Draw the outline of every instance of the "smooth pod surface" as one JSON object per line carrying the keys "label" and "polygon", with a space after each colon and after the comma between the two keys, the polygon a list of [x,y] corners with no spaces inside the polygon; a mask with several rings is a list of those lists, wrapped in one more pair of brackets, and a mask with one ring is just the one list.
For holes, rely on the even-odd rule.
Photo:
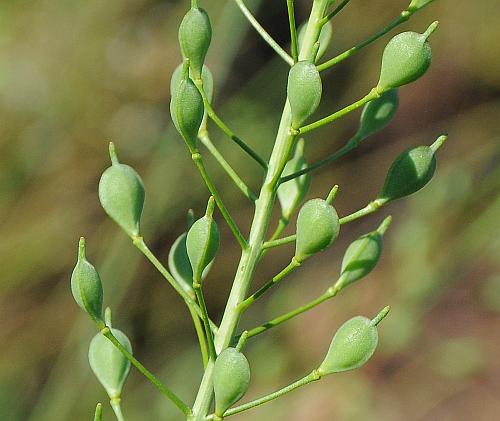
{"label": "smooth pod surface", "polygon": [[405,32],[397,35],[389,41],[383,53],[380,78],[377,86],[383,90],[392,89],[413,82],[422,76],[428,69],[431,63],[432,56],[430,44],[427,40],[430,34],[435,27],[428,29],[428,32],[421,34],[414,32]]}
{"label": "smooth pod surface", "polygon": [[190,60],[190,66],[196,79],[201,78],[203,64],[211,42],[212,32],[211,24],[208,14],[204,9],[197,7],[192,7],[186,14],[183,19],[179,28],[179,41],[183,56]]}
{"label": "smooth pod surface", "polygon": [[292,115],[292,127],[297,129],[315,112],[319,105],[322,93],[322,84],[320,75],[315,65],[308,61],[299,61],[291,67],[288,78],[287,93]]}
{"label": "smooth pod surface", "polygon": [[213,381],[214,387],[216,406],[215,412],[219,417],[245,394],[248,388],[250,379],[250,368],[247,360],[245,356],[235,348],[227,348],[219,354],[216,360],[214,370],[214,377]]}
{"label": "smooth pod surface", "polygon": [[[91,368],[97,378],[104,388],[111,399],[120,397],[123,386],[130,369],[130,362],[107,338],[99,332],[91,341],[89,349],[88,357]],[[132,353],[132,349],[130,341],[124,333],[117,329],[111,328],[111,332],[125,349]]]}
{"label": "smooth pod surface", "polygon": [[143,184],[141,179],[134,169],[127,165],[121,164],[116,159],[110,167],[105,170],[101,177],[99,184],[99,197],[101,204],[105,211],[129,236],[133,237],[139,235],[139,226],[144,204],[145,193]]}
{"label": "smooth pod surface", "polygon": [[[212,102],[214,90],[214,85],[213,76],[211,72],[205,64],[202,69],[202,74],[203,88],[207,96],[208,101]],[[172,75],[170,83],[170,89],[172,98],[177,91],[177,90],[184,76],[183,72],[184,68],[184,64],[182,63],[177,66]],[[193,77],[191,68],[189,72],[191,78]]]}
{"label": "smooth pod surface", "polygon": [[187,252],[192,269],[194,279],[200,281],[202,278],[203,272],[215,257],[220,245],[220,236],[219,231],[215,222],[211,217],[205,216],[195,221],[189,230],[187,235],[186,242]]}
{"label": "smooth pod surface", "polygon": [[173,121],[176,128],[190,148],[195,148],[198,132],[204,117],[204,108],[203,99],[197,87],[191,79],[187,78],[180,81],[177,89],[172,92],[170,107],[171,115]]}
{"label": "smooth pod surface", "polygon": [[85,257],[85,248],[84,239],[81,238],[79,245],[78,259],[71,276],[71,288],[72,294],[78,306],[87,313],[93,319],[97,321],[102,321],[103,290],[100,276],[95,268]]}
{"label": "smooth pod surface", "polygon": [[300,262],[304,260],[308,257],[327,248],[335,241],[338,236],[340,228],[339,219],[334,207],[322,199],[311,199],[302,206],[297,219],[296,242],[296,247],[295,258]]}
{"label": "smooth pod surface", "polygon": [[[306,173],[282,184],[278,187],[277,194],[282,210],[282,216],[288,220],[304,199],[309,190],[311,182],[311,177],[309,173]],[[307,163],[304,157],[304,142],[301,138],[297,143],[293,157],[287,163],[281,175],[286,176],[301,170],[307,167]]]}
{"label": "smooth pod surface", "polygon": [[381,192],[379,198],[390,200],[395,200],[412,194],[423,188],[431,179],[435,171],[436,165],[436,160],[433,150],[428,146],[418,146],[420,147],[411,148],[399,155],[393,163],[388,172]]}
{"label": "smooth pod surface", "polygon": [[391,121],[394,117],[398,109],[399,103],[399,98],[397,89],[392,89],[386,92],[385,92],[378,98],[368,103],[364,108],[361,115],[359,128],[356,136],[361,140],[385,128]]}
{"label": "smooth pod surface", "polygon": [[346,322],[338,329],[333,338],[326,356],[318,370],[323,375],[355,369],[360,367],[366,363],[371,357],[375,351],[378,341],[378,334],[376,326],[374,326],[371,320],[362,316],[356,316]]}

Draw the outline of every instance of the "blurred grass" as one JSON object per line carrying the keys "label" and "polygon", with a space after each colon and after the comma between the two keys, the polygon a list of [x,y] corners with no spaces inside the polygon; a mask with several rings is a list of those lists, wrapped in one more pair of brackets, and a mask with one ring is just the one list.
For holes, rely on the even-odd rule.
{"label": "blurred grass", "polygon": [[[0,420],[89,420],[96,401],[107,401],[104,392],[91,375],[86,359],[87,345],[95,331],[71,300],[68,284],[79,235],[88,237],[88,254],[103,276],[106,302],[113,308],[115,324],[130,334],[136,355],[189,402],[201,374],[194,334],[182,303],[100,209],[95,189],[101,172],[108,164],[106,141],[115,140],[122,160],[134,166],[144,178],[147,192],[143,229],[154,250],[165,260],[171,243],[181,231],[186,210],[192,206],[199,215],[208,196],[178,136],[171,128],[168,108],[170,75],[180,59],[175,32],[187,4],[179,1],[117,1],[5,0],[0,3],[0,268]],[[394,307],[381,329],[380,353],[361,371],[334,376],[239,418],[243,419],[310,420],[493,420],[500,410],[500,367],[497,360],[500,325],[500,242],[498,234],[500,177],[500,105],[499,16],[495,0],[478,3],[438,0],[404,26],[419,31],[436,18],[442,23],[433,39],[434,65],[423,79],[401,91],[401,107],[396,120],[347,159],[317,174],[310,195],[324,195],[335,182],[341,186],[336,203],[340,214],[353,211],[375,196],[393,156],[410,145],[431,142],[441,131],[448,131],[451,139],[439,153],[438,171],[432,183],[417,195],[344,229],[340,241],[330,250],[314,258],[267,299],[258,304],[243,323],[250,327],[314,297],[335,279],[343,250],[356,235],[372,229],[384,215],[393,214],[395,221],[385,240],[385,251],[380,266],[364,281],[312,312],[252,341],[247,349],[253,376],[248,398],[259,396],[299,377],[321,360],[336,326],[355,313],[370,315],[387,303]],[[216,106],[223,118],[263,154],[269,153],[284,95],[286,68],[247,26],[231,1],[203,1],[214,21],[214,39],[207,61],[216,79]],[[377,77],[383,40],[327,74],[320,116],[364,95]],[[405,6],[405,2],[354,0],[336,20],[331,55],[344,50],[379,28]],[[132,372],[124,392],[124,411],[130,420],[178,420],[178,415],[136,372]],[[206,285],[207,302],[215,319],[221,315],[239,253],[227,228],[223,228],[223,248]],[[355,131],[358,113],[313,134],[307,144],[306,154],[310,162],[333,150]],[[208,165],[236,219],[246,231],[252,210],[213,162]],[[285,6],[279,3],[262,2],[258,17],[283,44],[288,37]],[[260,181],[260,171],[213,128],[214,140],[253,187]],[[258,286],[289,260],[290,247],[268,254],[256,276]],[[297,0],[297,19],[304,19],[310,2]],[[105,419],[112,419],[111,411],[105,406]],[[255,11],[259,1],[247,1]]]}

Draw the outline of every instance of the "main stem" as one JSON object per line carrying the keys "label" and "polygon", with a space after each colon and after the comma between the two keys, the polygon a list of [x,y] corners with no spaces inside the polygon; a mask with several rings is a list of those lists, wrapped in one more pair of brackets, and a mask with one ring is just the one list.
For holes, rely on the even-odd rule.
{"label": "main stem", "polygon": [[[215,337],[215,345],[217,353],[229,346],[235,334],[241,314],[238,306],[245,298],[262,251],[262,246],[264,242],[276,196],[276,192],[280,177],[293,147],[295,135],[290,132],[291,122],[291,114],[290,107],[287,100],[284,107],[276,139],[269,162],[265,179],[260,191],[259,197],[255,204],[255,211],[247,246],[242,253],[233,284],[219,329]],[[299,56],[299,60],[312,59],[314,52],[314,45],[318,40],[321,29],[321,22],[330,1],[326,0],[314,0],[303,44]],[[214,359],[210,358],[205,370],[193,408],[193,415],[187,419],[194,421],[203,421],[210,411],[213,395],[213,377]]]}

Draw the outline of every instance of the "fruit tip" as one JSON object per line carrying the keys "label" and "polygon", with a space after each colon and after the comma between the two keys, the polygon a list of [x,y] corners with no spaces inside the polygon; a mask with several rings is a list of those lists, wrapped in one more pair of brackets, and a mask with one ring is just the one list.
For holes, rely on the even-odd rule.
{"label": "fruit tip", "polygon": [[375,326],[376,326],[386,317],[390,310],[390,306],[387,306],[383,308],[373,320],[372,318],[372,325]]}

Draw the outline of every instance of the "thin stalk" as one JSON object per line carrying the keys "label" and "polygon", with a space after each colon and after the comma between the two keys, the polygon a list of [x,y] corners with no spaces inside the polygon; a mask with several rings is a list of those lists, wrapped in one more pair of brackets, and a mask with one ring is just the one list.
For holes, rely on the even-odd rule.
{"label": "thin stalk", "polygon": [[198,138],[201,142],[208,150],[239,189],[247,198],[253,202],[257,199],[256,195],[245,183],[231,166],[225,159],[214,144],[213,144],[207,131],[202,131],[198,134]]}
{"label": "thin stalk", "polygon": [[199,305],[202,311],[202,319],[205,330],[206,338],[208,342],[208,347],[209,357],[214,359],[216,358],[216,354],[214,345],[213,336],[210,328],[208,312],[202,291],[199,282],[194,282],[194,288]]}
{"label": "thin stalk", "polygon": [[295,64],[298,60],[298,45],[296,25],[295,19],[294,4],[294,0],[286,0],[288,13],[290,30],[291,46],[292,57]]}
{"label": "thin stalk", "polygon": [[240,9],[243,14],[254,28],[264,40],[285,62],[291,66],[294,64],[294,60],[271,36],[260,24],[256,18],[252,14],[243,1],[244,0],[234,0],[236,4]]}
{"label": "thin stalk", "polygon": [[325,24],[336,16],[350,1],[351,0],[343,0],[333,11],[323,18],[321,22],[323,26]]}
{"label": "thin stalk", "polygon": [[266,403],[270,401],[278,398],[300,387],[304,386],[321,378],[320,374],[315,370],[309,374],[301,379],[275,392],[258,399],[252,401],[242,405],[232,408],[228,410],[224,413],[224,417],[228,417],[244,411],[248,410]]}
{"label": "thin stalk", "polygon": [[266,244],[271,243],[275,240],[277,240],[282,233],[288,225],[289,223],[289,218],[286,217],[282,215],[279,220],[277,226],[275,230],[268,241],[264,243],[263,242],[262,250],[260,258],[263,258],[267,253],[270,247],[266,247]]}
{"label": "thin stalk", "polygon": [[294,242],[296,238],[296,234],[274,240],[266,241],[262,246],[264,250],[265,250]]}
{"label": "thin stalk", "polygon": [[116,348],[123,354],[138,371],[142,374],[164,395],[186,416],[190,416],[192,410],[187,405],[168,388],[165,386],[148,370],[125,348],[121,344],[112,333],[108,326],[101,330],[101,334],[111,341]]}
{"label": "thin stalk", "polygon": [[289,264],[276,275],[268,282],[253,294],[246,299],[240,303],[238,307],[239,311],[243,312],[268,290],[279,282],[289,274],[297,268],[300,267],[301,263],[297,261],[294,256]]}
{"label": "thin stalk", "polygon": [[193,322],[198,340],[200,348],[202,359],[203,367],[206,367],[208,360],[208,353],[206,340],[205,336],[205,332],[199,317],[197,313],[190,307],[189,309]]}
{"label": "thin stalk", "polygon": [[219,118],[208,99],[205,92],[203,87],[203,83],[201,79],[197,79],[194,81],[197,86],[202,96],[206,113],[222,131],[228,137],[232,140],[245,152],[260,165],[263,169],[267,169],[267,165],[266,161],[262,158],[249,146],[241,139]]}
{"label": "thin stalk", "polygon": [[323,126],[332,122],[363,106],[367,103],[381,96],[381,92],[376,88],[374,88],[364,97],[350,105],[332,114],[317,121],[302,127],[298,130],[299,134],[303,134]]}
{"label": "thin stalk", "polygon": [[244,249],[247,247],[247,242],[240,231],[235,222],[230,215],[222,200],[220,195],[214,184],[208,174],[204,165],[202,157],[200,153],[196,149],[192,154],[192,158],[200,173],[206,185],[211,194],[214,198],[217,205],[220,211],[234,236],[238,242],[241,248]]}
{"label": "thin stalk", "polygon": [[415,11],[403,10],[398,17],[391,22],[384,28],[378,32],[362,42],[338,55],[327,61],[317,66],[318,71],[323,71],[332,67],[344,60],[348,58],[354,54],[377,40],[382,37],[393,29],[405,22],[415,13]]}
{"label": "thin stalk", "polygon": [[[260,190],[259,197],[255,204],[255,211],[248,242],[248,247],[243,250],[230,293],[219,330],[215,337],[216,352],[220,352],[231,344],[240,319],[240,313],[237,308],[244,299],[251,283],[254,272],[261,256],[262,248],[272,214],[279,179],[292,151],[296,134],[291,132],[291,111],[287,100],[281,117],[280,124],[269,162],[268,168],[265,179]],[[315,44],[319,37],[321,29],[319,22],[325,14],[330,0],[314,0],[302,46],[299,56],[299,60],[311,60]],[[189,421],[204,421],[209,412],[213,397],[213,376],[215,360],[209,358],[198,392],[193,408],[193,415],[189,417]]]}
{"label": "thin stalk", "polygon": [[119,398],[114,398],[110,400],[110,405],[112,408],[118,421],[125,421],[125,419],[122,413],[121,408],[121,399]]}

